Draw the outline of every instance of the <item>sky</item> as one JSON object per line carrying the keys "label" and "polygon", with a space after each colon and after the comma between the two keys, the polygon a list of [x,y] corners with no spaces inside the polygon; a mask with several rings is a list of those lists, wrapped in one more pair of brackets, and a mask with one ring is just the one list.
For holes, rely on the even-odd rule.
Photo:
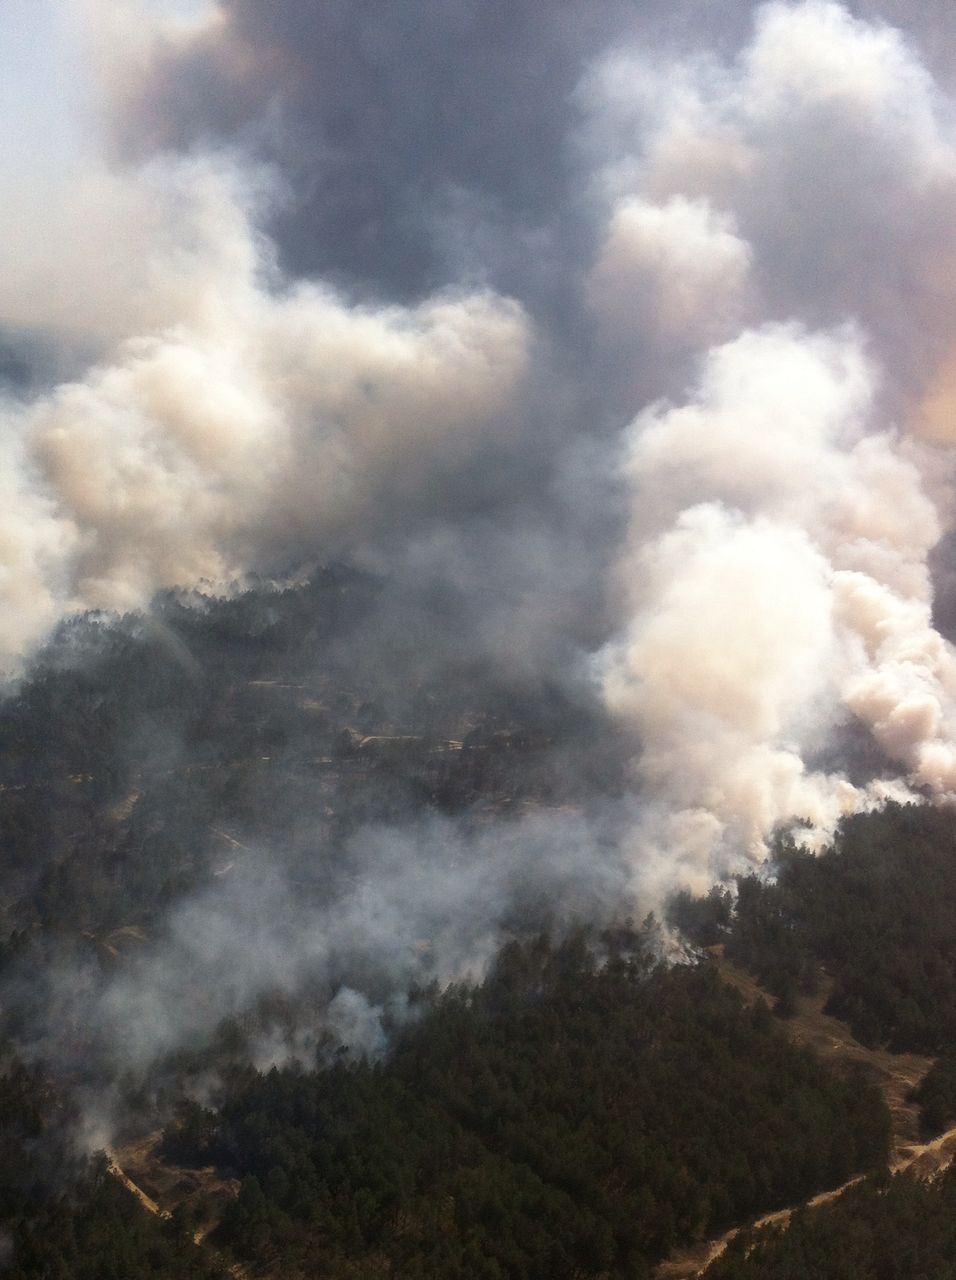
{"label": "sky", "polygon": [[5,125],[0,136],[0,157],[6,174],[15,166],[56,173],[72,163],[79,143],[76,121],[76,83],[70,68],[69,42],[63,7],[52,0],[9,0],[0,11],[0,58],[3,64],[0,79],[0,110]]}

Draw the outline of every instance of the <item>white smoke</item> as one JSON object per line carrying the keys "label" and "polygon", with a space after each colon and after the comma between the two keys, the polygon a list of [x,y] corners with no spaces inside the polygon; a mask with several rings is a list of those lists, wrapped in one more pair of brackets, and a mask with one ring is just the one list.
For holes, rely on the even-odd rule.
{"label": "white smoke", "polygon": [[706,201],[676,196],[661,205],[632,197],[623,199],[614,211],[602,251],[590,277],[590,301],[601,322],[605,342],[647,340],[655,336],[670,344],[696,345],[731,328],[739,296],[748,273],[750,250],[736,233],[731,217],[715,214]]}
{"label": "white smoke", "polygon": [[[758,12],[753,43],[730,68],[703,59],[667,69],[669,89],[660,70],[617,56],[592,80],[599,138],[620,148],[603,179],[613,202],[606,241],[589,280],[591,308],[625,326],[631,290],[634,346],[644,334],[675,358],[689,337],[698,339],[700,370],[683,403],[661,402],[641,411],[626,433],[625,474],[632,497],[629,544],[617,574],[628,618],[598,663],[608,705],[637,729],[644,746],[636,770],[652,801],[634,836],[637,883],[663,892],[678,879],[701,887],[747,858],[764,859],[774,829],[808,822],[808,841],[829,835],[841,816],[919,787],[946,799],[955,796],[956,653],[933,628],[928,556],[944,529],[952,464],[917,438],[946,439],[948,355],[938,375],[930,370],[953,337],[940,297],[953,298],[948,281],[932,276],[932,249],[950,233],[938,223],[941,209],[956,210],[956,149],[937,89],[896,31],[853,20],[839,4],[768,4]],[[902,770],[902,779],[861,788],[806,766],[849,714],[861,721]],[[655,272],[622,252],[623,227],[644,256],[667,267]],[[748,321],[737,337],[708,348],[735,315]],[[665,225],[678,237],[664,256],[656,244]],[[629,119],[638,145],[629,155],[621,139]]]}
{"label": "white smoke", "polygon": [[[503,430],[500,417],[521,380],[528,356],[527,326],[518,305],[488,294],[444,294],[411,308],[353,308],[326,287],[282,281],[242,204],[242,180],[221,160],[152,165],[124,180],[114,214],[121,224],[131,208],[135,234],[124,253],[122,279],[86,290],[87,253],[81,251],[79,275],[65,259],[60,274],[75,294],[65,312],[52,309],[47,320],[66,324],[84,301],[80,331],[104,346],[104,355],[84,375],[25,405],[8,403],[2,413],[4,434],[17,454],[8,475],[0,660],[7,666],[63,612],[86,608],[123,610],[145,606],[158,588],[236,581],[249,569],[299,556],[373,544],[387,522],[405,520],[441,500],[441,480]],[[142,213],[156,190],[165,202],[160,234],[139,238]],[[116,342],[108,330],[142,322],[143,330]],[[5,316],[18,320],[19,290],[12,289]]]}
{"label": "white smoke", "polygon": [[[914,468],[895,453],[892,438],[863,435],[871,377],[853,332],[820,335],[774,326],[742,336],[711,352],[693,402],[680,408],[653,406],[631,427],[627,471],[635,492],[632,545],[620,572],[633,615],[621,639],[602,655],[605,693],[611,708],[635,725],[644,744],[639,773],[655,801],[655,822],[664,811],[671,854],[703,883],[739,850],[759,859],[775,826],[798,819],[830,832],[841,815],[886,797],[887,788],[861,793],[844,779],[807,772],[803,759],[827,739],[848,708],[872,723],[860,679],[880,670],[881,654],[866,646],[870,633],[883,622],[846,606],[853,586],[865,580],[880,603],[928,624],[928,583],[924,560],[939,530]],[[936,670],[926,662],[911,680],[945,695]],[[697,834],[687,845],[674,833],[690,823]],[[893,754],[911,764],[901,741]]]}

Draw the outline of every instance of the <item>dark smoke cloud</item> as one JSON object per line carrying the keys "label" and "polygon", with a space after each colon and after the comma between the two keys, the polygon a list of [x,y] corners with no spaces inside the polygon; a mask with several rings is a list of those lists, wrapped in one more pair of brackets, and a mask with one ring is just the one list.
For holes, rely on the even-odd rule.
{"label": "dark smoke cloud", "polygon": [[704,29],[727,38],[745,15],[722,14],[720,22],[661,2],[559,0],[544,6],[532,0],[414,0],[410,3],[289,0],[263,5],[253,0],[229,0],[221,6],[222,21],[190,46],[158,49],[151,72],[120,124],[126,153],[240,139],[279,167],[287,184],[288,198],[273,227],[286,265],[293,273],[319,274],[358,283],[373,294],[411,297],[451,281],[473,278],[552,299],[586,233],[579,216],[580,179],[572,143],[576,117],[574,90],[590,62],[616,43],[678,46],[701,38]]}
{"label": "dark smoke cloud", "polygon": [[[580,172],[571,142],[578,121],[574,91],[591,64],[617,46],[660,57],[706,49],[709,56],[728,56],[740,47],[760,5],[738,2],[715,7],[695,0],[674,4],[648,0],[560,0],[545,7],[531,0],[417,0],[404,4],[315,0],[220,0],[220,21],[194,41],[156,47],[147,79],[137,84],[116,129],[126,155],[239,141],[281,168],[288,200],[272,226],[288,270],[345,279],[377,294],[411,297],[465,275],[547,294],[568,270],[568,250],[581,248]],[[863,18],[900,24],[915,33],[935,72],[947,79],[956,20],[946,2],[914,6],[895,0],[856,0],[850,10]],[[819,155],[813,176],[838,177]]]}

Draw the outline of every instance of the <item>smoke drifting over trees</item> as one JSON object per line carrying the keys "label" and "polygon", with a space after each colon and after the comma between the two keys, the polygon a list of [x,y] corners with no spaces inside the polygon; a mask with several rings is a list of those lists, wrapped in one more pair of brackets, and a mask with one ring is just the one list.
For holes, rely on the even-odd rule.
{"label": "smoke drifting over trees", "polygon": [[[453,618],[447,629],[421,628],[415,679],[445,679],[451,653],[492,669],[513,689],[550,683],[612,720],[631,755],[631,799],[564,831],[558,851],[540,859],[540,831],[462,837],[417,821],[370,853],[355,901],[379,894],[401,916],[409,864],[428,883],[442,921],[461,921],[475,892],[490,902],[469,958],[486,955],[503,920],[558,878],[570,914],[601,914],[613,895],[643,907],[764,858],[774,830],[800,823],[818,844],[843,816],[913,794],[947,801],[956,793],[956,653],[933,622],[951,615],[952,573],[936,548],[954,524],[952,447],[956,441],[956,144],[946,6],[871,3],[659,4],[654,0],[551,4],[220,0],[183,17],[137,0],[77,0],[71,39],[92,71],[85,107],[98,141],[60,175],[10,187],[0,205],[9,234],[0,250],[0,326],[14,361],[0,410],[0,653],[13,677],[62,618],[81,610],[148,610],[157,592],[177,588],[230,594],[250,581],[336,561],[380,573],[391,584],[358,640],[383,686],[403,680],[402,600],[436,594]],[[293,983],[330,920],[299,923],[287,883],[264,876],[249,898],[295,933],[275,980]],[[218,898],[178,905],[170,933],[195,939],[193,910],[216,919]],[[250,922],[234,886],[219,891],[226,933]],[[863,769],[839,746],[855,736],[877,764]]]}

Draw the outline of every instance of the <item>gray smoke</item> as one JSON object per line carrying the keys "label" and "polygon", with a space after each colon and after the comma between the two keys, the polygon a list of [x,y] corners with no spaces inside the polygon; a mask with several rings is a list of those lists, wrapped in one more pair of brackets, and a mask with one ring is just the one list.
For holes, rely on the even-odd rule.
{"label": "gray smoke", "polygon": [[540,812],[509,822],[464,825],[432,816],[399,829],[374,825],[357,830],[332,868],[323,863],[321,848],[251,848],[234,851],[228,864],[206,889],[174,905],[158,932],[147,940],[126,939],[124,962],[105,983],[93,957],[84,968],[73,956],[47,976],[47,990],[24,1037],[24,1046],[69,1066],[79,1054],[138,1072],[172,1049],[204,1042],[224,1019],[243,1015],[268,996],[305,997],[292,1023],[259,1031],[254,1054],[260,1065],[292,1057],[311,1058],[323,1030],[358,1052],[375,1053],[385,1045],[385,1026],[407,1017],[402,993],[412,984],[480,978],[502,943],[514,932],[613,920],[629,883],[620,834],[626,813],[591,820],[576,812]]}

